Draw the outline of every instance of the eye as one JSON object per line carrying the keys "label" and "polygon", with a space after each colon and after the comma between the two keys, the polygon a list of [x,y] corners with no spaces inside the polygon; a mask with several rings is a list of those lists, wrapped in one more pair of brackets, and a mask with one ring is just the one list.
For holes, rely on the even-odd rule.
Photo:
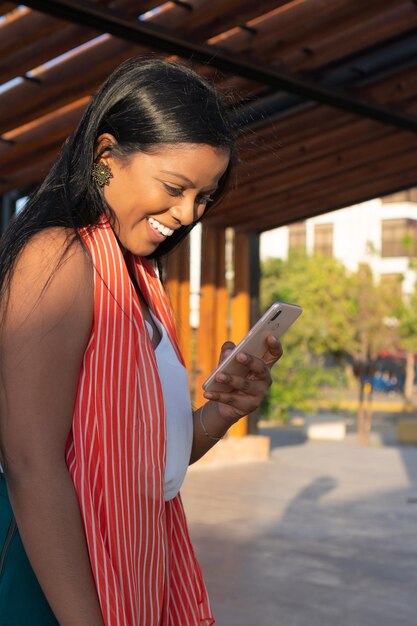
{"label": "eye", "polygon": [[163,183],[164,186],[166,190],[170,195],[175,197],[179,197],[183,195],[183,188],[179,187],[174,187],[166,183]]}
{"label": "eye", "polygon": [[213,197],[208,195],[197,196],[197,203],[200,204],[206,204],[213,201]]}

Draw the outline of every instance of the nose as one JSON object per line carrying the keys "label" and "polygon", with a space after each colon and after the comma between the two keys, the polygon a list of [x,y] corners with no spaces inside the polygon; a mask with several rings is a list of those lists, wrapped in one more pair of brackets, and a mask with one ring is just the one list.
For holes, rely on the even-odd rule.
{"label": "nose", "polygon": [[193,198],[189,197],[187,198],[185,197],[181,199],[176,198],[175,204],[171,207],[170,212],[172,216],[177,222],[183,226],[187,226],[193,223],[197,218],[197,209],[195,201]]}

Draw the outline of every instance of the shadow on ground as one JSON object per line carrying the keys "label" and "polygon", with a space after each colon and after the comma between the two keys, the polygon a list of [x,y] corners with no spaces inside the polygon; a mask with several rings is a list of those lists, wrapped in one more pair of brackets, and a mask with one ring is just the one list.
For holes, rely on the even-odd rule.
{"label": "shadow on ground", "polygon": [[198,470],[189,474],[183,492],[192,535],[201,561],[219,626],[416,626],[417,520],[417,448],[381,447],[367,448],[341,443],[305,442],[292,433],[274,433],[271,460],[267,462]]}

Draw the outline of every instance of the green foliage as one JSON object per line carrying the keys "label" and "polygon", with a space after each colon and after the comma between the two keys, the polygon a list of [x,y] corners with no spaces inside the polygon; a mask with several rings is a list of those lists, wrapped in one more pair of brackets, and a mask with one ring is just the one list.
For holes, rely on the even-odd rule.
{"label": "green foliage", "polygon": [[348,279],[348,296],[351,302],[351,309],[352,315],[349,320],[353,333],[351,346],[348,352],[355,358],[364,359],[368,358],[375,359],[381,351],[394,349],[398,344],[398,335],[396,325],[387,322],[395,317],[396,299],[392,297],[392,286],[381,284],[376,284],[370,268],[365,264],[361,264],[356,272],[350,275]]}
{"label": "green foliage", "polygon": [[[273,302],[279,300],[303,306],[303,313],[299,320],[288,332],[283,339],[284,357],[273,371],[273,383],[268,404],[265,408],[270,416],[287,415],[290,407],[307,410],[324,387],[345,385],[346,381],[341,368],[330,370],[324,366],[323,355],[333,354],[351,361],[376,357],[383,350],[388,350],[398,344],[398,330],[395,324],[388,324],[386,320],[396,318],[395,301],[386,286],[375,284],[370,268],[366,265],[360,266],[356,272],[350,274],[341,263],[334,258],[294,253],[286,260],[271,258],[263,262],[261,270],[261,305],[264,310]],[[417,315],[409,324],[417,328]]]}
{"label": "green foliage", "polygon": [[288,260],[268,259],[262,264],[261,293],[261,305],[265,310],[273,301],[280,300],[297,304],[303,307],[303,313],[301,318],[285,337],[285,345],[300,345],[316,354],[344,351],[348,348],[353,338],[353,330],[349,320],[356,312],[349,296],[347,272],[340,262],[332,258],[321,256],[309,256],[297,253],[290,256]]}
{"label": "green foliage", "polygon": [[267,399],[262,408],[263,415],[273,420],[277,419],[284,420],[288,419],[290,410],[294,408],[304,411],[312,411],[313,403],[319,396],[323,388],[335,388],[345,386],[346,380],[342,368],[338,367],[326,368],[322,357],[314,357],[309,353],[294,349],[285,351],[285,355],[272,371],[273,382]]}
{"label": "green foliage", "polygon": [[398,331],[400,336],[401,343],[401,347],[406,350],[417,352],[417,289],[407,298],[397,303],[396,313],[399,323]]}

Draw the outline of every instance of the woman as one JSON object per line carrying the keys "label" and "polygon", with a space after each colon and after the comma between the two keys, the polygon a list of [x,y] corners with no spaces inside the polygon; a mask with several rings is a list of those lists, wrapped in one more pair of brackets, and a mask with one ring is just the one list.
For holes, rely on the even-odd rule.
{"label": "woman", "polygon": [[[269,367],[281,356],[281,346],[270,338],[264,361],[243,354],[238,357],[247,367],[247,378],[227,377],[224,393],[206,394],[208,402],[192,413],[185,374],[166,297],[152,266],[181,241],[222,194],[229,179],[234,152],[233,135],[223,105],[209,85],[188,68],[167,62],[134,58],[119,66],[98,92],[43,183],[3,236],[0,260],[1,310],[1,362],[0,429],[2,477],[0,540],[0,626],[193,626],[214,624],[202,577],[188,536],[179,490],[188,464],[197,460],[241,417],[258,406],[270,383]],[[221,360],[234,344],[223,345]]]}

